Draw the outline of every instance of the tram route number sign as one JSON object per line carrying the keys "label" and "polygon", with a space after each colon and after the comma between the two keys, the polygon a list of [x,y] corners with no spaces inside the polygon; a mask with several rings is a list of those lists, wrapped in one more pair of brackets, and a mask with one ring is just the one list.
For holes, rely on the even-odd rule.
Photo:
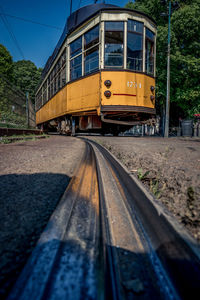
{"label": "tram route number sign", "polygon": [[142,86],[142,84],[140,83],[138,83],[134,81],[127,81],[127,87],[132,88],[141,88]]}

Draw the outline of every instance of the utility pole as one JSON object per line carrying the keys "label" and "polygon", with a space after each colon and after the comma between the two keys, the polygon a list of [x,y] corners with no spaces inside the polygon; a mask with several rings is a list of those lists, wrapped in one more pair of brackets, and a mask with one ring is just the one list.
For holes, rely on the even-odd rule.
{"label": "utility pole", "polygon": [[167,59],[167,86],[166,101],[165,118],[165,124],[164,137],[167,137],[168,139],[169,133],[169,119],[170,101],[170,45],[171,35],[170,31],[171,21],[171,0],[169,0],[169,4],[168,19],[168,42]]}

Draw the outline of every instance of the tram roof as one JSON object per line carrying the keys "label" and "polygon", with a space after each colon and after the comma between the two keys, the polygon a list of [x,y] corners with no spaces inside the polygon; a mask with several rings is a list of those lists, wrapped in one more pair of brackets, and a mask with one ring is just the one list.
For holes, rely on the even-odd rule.
{"label": "tram roof", "polygon": [[85,6],[77,10],[70,15],[67,20],[62,34],[53,52],[53,53],[48,59],[42,72],[42,78],[44,78],[46,74],[49,70],[57,55],[61,47],[64,42],[66,37],[83,23],[99,12],[102,11],[108,10],[125,11],[136,12],[147,17],[153,21],[155,24],[155,22],[152,18],[145,14],[145,13],[130,9],[124,8],[122,8],[118,6],[109,4],[100,3],[98,4],[94,4]]}

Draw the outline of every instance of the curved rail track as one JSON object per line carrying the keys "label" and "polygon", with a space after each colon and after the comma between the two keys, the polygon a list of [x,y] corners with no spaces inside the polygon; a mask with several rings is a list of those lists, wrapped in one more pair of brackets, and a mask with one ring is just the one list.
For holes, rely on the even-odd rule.
{"label": "curved rail track", "polygon": [[108,151],[91,141],[86,141],[86,149],[80,165],[70,183],[57,208],[53,214],[37,245],[8,298],[9,299],[127,299],[195,299],[200,290],[200,261],[199,248],[191,238],[143,188],[113,157]]}

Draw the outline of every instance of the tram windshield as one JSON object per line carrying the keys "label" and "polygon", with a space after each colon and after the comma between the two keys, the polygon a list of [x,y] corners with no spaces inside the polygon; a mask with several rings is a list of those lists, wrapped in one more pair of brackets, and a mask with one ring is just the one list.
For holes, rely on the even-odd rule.
{"label": "tram windshield", "polygon": [[142,61],[143,53],[143,23],[137,21],[129,20],[128,19],[127,30],[127,69],[129,69],[137,71],[142,71],[143,65]]}
{"label": "tram windshield", "polygon": [[124,33],[124,24],[123,22],[107,21],[109,22],[105,22],[105,67],[113,67],[122,68],[123,66],[123,53]]}

